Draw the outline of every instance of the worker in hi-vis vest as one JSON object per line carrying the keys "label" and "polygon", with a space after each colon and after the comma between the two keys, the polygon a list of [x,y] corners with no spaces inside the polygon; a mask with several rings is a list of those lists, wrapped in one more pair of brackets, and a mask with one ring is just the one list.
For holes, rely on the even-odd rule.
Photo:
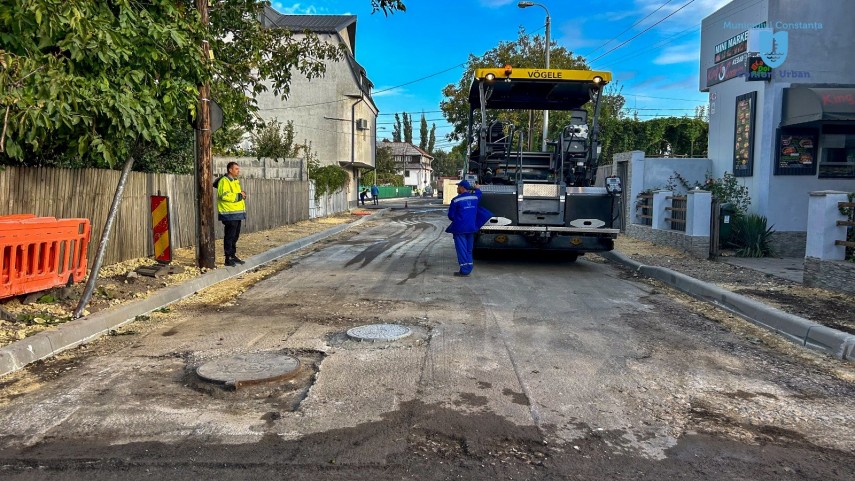
{"label": "worker in hi-vis vest", "polygon": [[232,266],[245,263],[236,254],[236,244],[239,238],[241,229],[241,221],[246,219],[246,209],[245,202],[248,194],[242,190],[239,179],[240,167],[236,162],[228,162],[227,167],[227,174],[219,178],[214,184],[217,189],[217,197],[218,217],[224,226],[224,243],[225,265]]}

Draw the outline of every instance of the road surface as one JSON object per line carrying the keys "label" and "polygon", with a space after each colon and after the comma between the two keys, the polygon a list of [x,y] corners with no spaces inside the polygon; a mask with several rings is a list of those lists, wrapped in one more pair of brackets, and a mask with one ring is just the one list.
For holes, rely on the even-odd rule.
{"label": "road surface", "polygon": [[[677,479],[782,479],[851,480],[855,474],[855,387],[845,365],[817,355],[812,363],[720,323],[693,304],[590,255],[572,264],[534,258],[477,261],[472,278],[452,278],[456,262],[442,206],[421,204],[408,210],[396,210],[297,258],[289,267],[227,302],[190,302],[83,351],[32,368],[3,389],[27,382],[30,387],[3,397],[0,407],[0,477],[11,479]],[[219,356],[258,351],[284,352],[299,358],[304,366],[296,379],[232,390],[198,380],[194,368]],[[361,343],[346,339],[345,330],[378,321],[410,325],[414,335],[391,343]]]}

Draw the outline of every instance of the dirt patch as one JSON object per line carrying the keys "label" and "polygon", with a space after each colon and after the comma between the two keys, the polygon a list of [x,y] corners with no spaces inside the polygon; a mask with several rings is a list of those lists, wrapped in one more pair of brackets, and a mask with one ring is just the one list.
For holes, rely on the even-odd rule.
{"label": "dirt patch", "polygon": [[751,288],[735,289],[739,293],[751,297],[764,300],[776,307],[785,311],[842,331],[855,335],[855,302],[851,297],[830,293],[822,290],[799,287],[783,286],[785,287],[761,289]]}
{"label": "dirt patch", "polygon": [[[46,442],[23,451],[0,452],[0,460],[6,475],[28,476],[37,472],[40,479],[91,479],[94,472],[103,477],[113,474],[127,479],[168,477],[175,480],[207,478],[224,480],[274,478],[286,471],[292,479],[318,480],[337,479],[369,480],[404,479],[436,480],[557,479],[594,480],[676,479],[711,480],[728,479],[849,480],[854,459],[850,454],[829,450],[820,450],[795,438],[786,441],[747,443],[700,434],[681,437],[663,460],[652,460],[625,448],[625,432],[586,430],[588,434],[566,446],[552,446],[534,426],[519,426],[489,412],[462,413],[442,406],[412,401],[403,403],[398,411],[385,414],[381,420],[353,427],[312,434],[290,441],[269,434],[254,444],[218,445],[192,441],[175,444],[134,443],[111,446],[108,442]],[[274,409],[261,417],[266,423],[274,423],[279,415]],[[755,429],[758,439],[764,439],[764,426]],[[767,433],[779,439],[790,433]],[[699,407],[698,418],[710,417]]]}
{"label": "dirt patch", "polygon": [[[184,267],[184,272],[158,278],[154,278],[129,274],[139,267],[156,264],[153,259],[147,258],[130,260],[104,267],[100,270],[98,286],[84,315],[149,297],[159,289],[180,284],[197,277],[205,271],[195,267],[195,252],[193,247],[174,250],[174,264]],[[67,288],[57,288],[35,294],[0,301],[0,347],[69,321],[83,292],[84,284],[79,283]],[[359,217],[348,214],[297,223],[269,230],[243,234],[238,244],[238,253],[246,258],[341,224],[352,222]],[[223,265],[221,239],[217,244],[217,266]]]}
{"label": "dirt patch", "polygon": [[855,333],[855,297],[845,295],[822,289],[808,287],[747,268],[693,257],[682,251],[621,235],[616,242],[615,248],[635,260],[646,265],[664,267],[741,294],[771,305],[784,311],[845,332]]}

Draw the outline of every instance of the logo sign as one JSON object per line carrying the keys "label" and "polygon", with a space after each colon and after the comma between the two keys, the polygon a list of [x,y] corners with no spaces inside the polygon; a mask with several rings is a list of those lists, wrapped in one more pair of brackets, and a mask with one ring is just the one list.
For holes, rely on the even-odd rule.
{"label": "logo sign", "polygon": [[748,71],[746,81],[770,81],[773,77],[773,69],[765,63],[761,57],[757,56],[749,56],[747,60]]}
{"label": "logo sign", "polygon": [[743,54],[739,56],[711,67],[707,71],[707,88],[712,86],[745,74],[746,70],[746,66],[747,54]]}
{"label": "logo sign", "polygon": [[788,31],[775,32],[770,29],[768,30],[758,30],[758,42],[759,52],[761,57],[770,68],[777,68],[781,66],[787,58],[788,48]]}

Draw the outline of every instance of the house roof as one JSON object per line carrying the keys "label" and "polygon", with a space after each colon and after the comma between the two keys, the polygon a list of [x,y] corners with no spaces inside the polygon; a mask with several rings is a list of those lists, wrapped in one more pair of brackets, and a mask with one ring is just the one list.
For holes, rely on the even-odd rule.
{"label": "house roof", "polygon": [[393,156],[406,156],[419,155],[431,159],[435,158],[419,147],[407,142],[383,142],[378,144],[378,148],[387,147],[391,149]]}
{"label": "house roof", "polygon": [[266,28],[285,28],[294,32],[310,31],[316,33],[337,33],[347,29],[348,40],[354,53],[355,53],[356,30],[357,16],[353,15],[293,15],[281,14],[271,7],[266,6],[264,10],[262,22]]}

